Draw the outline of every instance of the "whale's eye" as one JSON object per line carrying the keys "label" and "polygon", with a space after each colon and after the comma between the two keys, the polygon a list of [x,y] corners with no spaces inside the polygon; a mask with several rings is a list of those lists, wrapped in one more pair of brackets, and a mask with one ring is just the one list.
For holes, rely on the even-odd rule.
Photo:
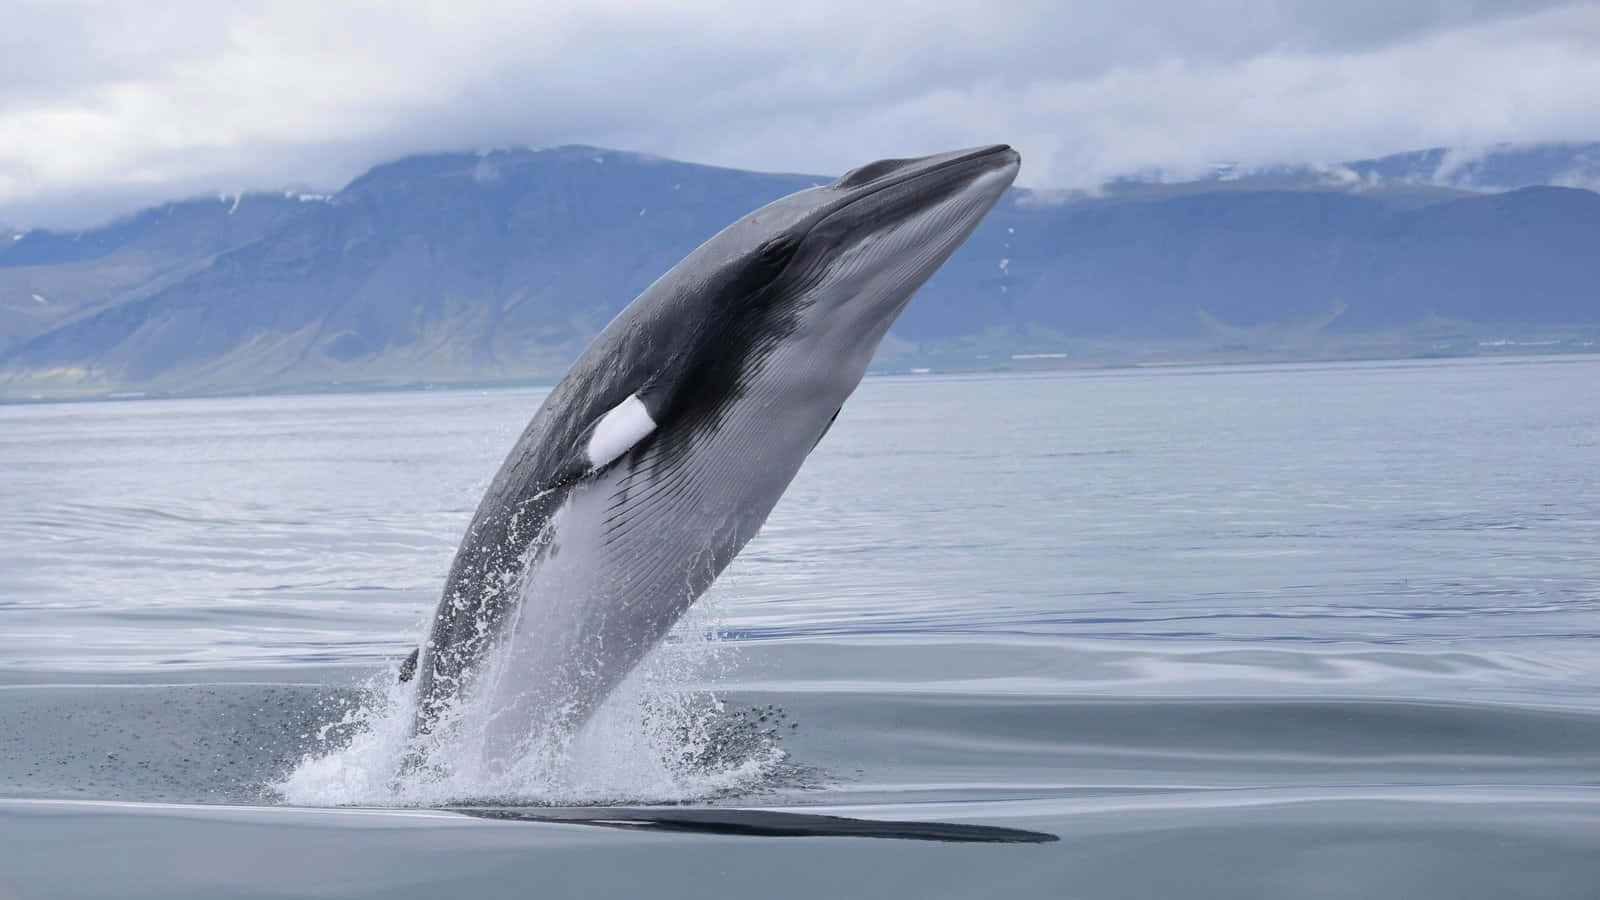
{"label": "whale's eye", "polygon": [[785,235],[771,239],[761,245],[756,252],[756,266],[768,277],[775,277],[792,259],[799,246],[798,239],[790,235]]}
{"label": "whale's eye", "polygon": [[836,187],[847,188],[855,187],[866,184],[901,168],[914,160],[908,159],[884,159],[867,164],[852,170],[839,178],[835,185]]}

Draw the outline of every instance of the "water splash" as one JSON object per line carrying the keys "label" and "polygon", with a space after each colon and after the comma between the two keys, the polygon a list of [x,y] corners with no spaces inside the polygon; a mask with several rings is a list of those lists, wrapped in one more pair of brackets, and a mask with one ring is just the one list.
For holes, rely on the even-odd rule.
{"label": "water splash", "polygon": [[[483,697],[466,697],[444,715],[430,734],[412,735],[416,704],[414,684],[398,684],[397,669],[375,676],[365,689],[363,702],[322,726],[318,746],[271,788],[287,803],[298,805],[435,806],[458,804],[572,805],[685,802],[740,794],[773,786],[788,765],[780,743],[781,710],[730,711],[704,683],[714,683],[734,662],[731,648],[717,639],[717,612],[713,602],[695,607],[665,644],[661,645],[601,706],[577,733],[533,743],[507,764],[490,764],[481,752],[490,715]],[[421,767],[409,768],[407,759],[428,759]]]}

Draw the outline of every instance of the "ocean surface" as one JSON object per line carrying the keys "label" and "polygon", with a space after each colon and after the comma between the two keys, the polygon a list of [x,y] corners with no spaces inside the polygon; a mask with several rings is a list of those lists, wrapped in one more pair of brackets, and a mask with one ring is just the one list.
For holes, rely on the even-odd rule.
{"label": "ocean surface", "polygon": [[397,776],[392,743],[407,700],[394,671],[419,640],[464,527],[500,461],[544,395],[537,388],[0,406],[0,897],[383,896],[1315,898],[1600,898],[1600,358],[1531,358],[867,379],[756,540],[561,759],[492,783]]}

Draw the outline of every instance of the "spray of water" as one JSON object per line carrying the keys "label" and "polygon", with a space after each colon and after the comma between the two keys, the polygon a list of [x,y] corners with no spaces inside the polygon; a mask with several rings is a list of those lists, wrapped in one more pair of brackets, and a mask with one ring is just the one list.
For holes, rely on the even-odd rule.
{"label": "spray of water", "polygon": [[[686,802],[746,793],[773,785],[787,765],[770,712],[730,712],[705,683],[715,683],[733,663],[733,650],[716,639],[718,616],[714,604],[699,604],[575,734],[533,741],[510,763],[488,764],[481,751],[489,714],[483,698],[463,697],[426,736],[411,734],[416,702],[412,683],[401,685],[393,671],[375,676],[366,688],[364,702],[322,727],[318,746],[272,788],[284,801],[295,805],[436,806],[460,804],[565,805]],[[407,758],[428,760],[421,767],[407,767]]]}

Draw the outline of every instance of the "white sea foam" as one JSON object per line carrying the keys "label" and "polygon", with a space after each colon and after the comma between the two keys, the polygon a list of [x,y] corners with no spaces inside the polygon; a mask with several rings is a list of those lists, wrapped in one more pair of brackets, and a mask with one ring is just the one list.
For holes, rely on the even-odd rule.
{"label": "white sea foam", "polygon": [[[310,754],[273,788],[291,805],[433,806],[485,802],[526,805],[573,805],[685,801],[743,791],[761,785],[782,765],[785,755],[769,732],[736,715],[729,716],[713,693],[702,686],[730,665],[729,649],[714,639],[713,613],[697,609],[675,632],[676,639],[657,649],[602,705],[579,732],[569,738],[536,743],[509,765],[491,765],[481,752],[488,716],[482,698],[466,698],[441,718],[431,734],[415,738],[410,732],[415,709],[414,683],[400,685],[393,670],[374,677],[364,702],[341,720],[328,723],[318,737],[333,746]],[[407,765],[413,757],[425,760],[420,766]]]}

